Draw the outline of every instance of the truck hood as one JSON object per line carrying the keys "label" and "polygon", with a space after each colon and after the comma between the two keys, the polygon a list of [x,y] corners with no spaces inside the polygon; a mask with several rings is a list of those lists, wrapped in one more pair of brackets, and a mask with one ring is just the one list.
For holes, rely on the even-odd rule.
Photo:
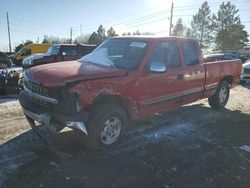
{"label": "truck hood", "polygon": [[39,54],[34,54],[29,56],[23,59],[31,60],[32,58],[32,60],[42,58],[46,56],[48,54],[44,53],[37,53]]}
{"label": "truck hood", "polygon": [[42,65],[31,68],[26,71],[26,74],[31,80],[39,83],[46,87],[53,87],[63,85],[67,83],[83,80],[98,79],[113,77],[117,77],[126,76],[129,72],[126,70],[114,68],[107,66],[92,63],[88,63],[76,61],[68,61],[66,62],[62,62]]}
{"label": "truck hood", "polygon": [[32,64],[30,63],[34,60],[37,60],[47,58],[53,56],[51,55],[46,53],[42,53],[40,54],[34,54],[23,59],[22,64],[25,65],[32,65],[33,63]]}

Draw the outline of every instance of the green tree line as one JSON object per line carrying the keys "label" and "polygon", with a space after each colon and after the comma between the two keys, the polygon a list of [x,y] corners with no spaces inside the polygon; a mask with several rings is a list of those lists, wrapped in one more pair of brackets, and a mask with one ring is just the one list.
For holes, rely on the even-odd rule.
{"label": "green tree line", "polygon": [[173,35],[178,36],[184,36],[197,39],[202,47],[217,50],[238,50],[242,48],[248,40],[249,35],[245,30],[244,26],[241,22],[240,17],[238,13],[240,9],[237,9],[235,5],[230,2],[223,2],[220,6],[218,12],[212,14],[209,6],[207,1],[202,3],[202,4],[197,13],[193,15],[190,28],[186,27],[183,23],[181,18],[179,18],[173,28]]}

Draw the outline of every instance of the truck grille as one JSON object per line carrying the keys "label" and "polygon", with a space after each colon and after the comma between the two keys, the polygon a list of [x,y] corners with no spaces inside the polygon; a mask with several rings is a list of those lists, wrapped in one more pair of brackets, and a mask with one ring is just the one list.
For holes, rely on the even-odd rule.
{"label": "truck grille", "polygon": [[248,68],[244,68],[244,73],[246,74],[250,74],[250,69]]}
{"label": "truck grille", "polygon": [[[27,88],[28,89],[34,93],[44,96],[48,96],[49,94],[49,93],[48,89],[41,86],[29,80],[25,80],[24,83]],[[51,105],[48,102],[38,99],[34,97],[30,96],[29,99],[33,102],[37,104],[45,107],[49,107]]]}
{"label": "truck grille", "polygon": [[48,89],[41,86],[29,80],[24,82],[26,83],[25,84],[27,88],[33,92],[44,96],[48,96],[49,95],[48,90]]}
{"label": "truck grille", "polygon": [[30,95],[29,99],[33,102],[37,104],[45,107],[49,107],[50,105],[48,102],[38,99],[34,97],[31,97]]}

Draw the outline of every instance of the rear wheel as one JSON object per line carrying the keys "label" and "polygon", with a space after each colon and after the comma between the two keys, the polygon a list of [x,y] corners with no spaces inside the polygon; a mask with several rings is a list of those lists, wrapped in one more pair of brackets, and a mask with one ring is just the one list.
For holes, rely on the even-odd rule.
{"label": "rear wheel", "polygon": [[226,81],[222,81],[219,85],[214,95],[208,98],[208,101],[210,106],[215,109],[219,109],[225,107],[225,106],[227,103],[229,97],[230,91],[230,86],[228,82]]}
{"label": "rear wheel", "polygon": [[126,113],[123,108],[118,105],[112,104],[104,104],[94,109],[94,111],[90,118],[90,120],[88,123],[88,135],[86,138],[85,145],[86,145],[88,149],[93,150],[101,149],[112,146],[113,145],[118,142],[121,136],[124,131],[127,124],[127,118]]}

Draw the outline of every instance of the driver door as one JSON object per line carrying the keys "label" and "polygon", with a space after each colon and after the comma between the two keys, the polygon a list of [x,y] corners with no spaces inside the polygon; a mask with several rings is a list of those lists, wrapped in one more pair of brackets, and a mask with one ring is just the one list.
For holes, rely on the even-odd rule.
{"label": "driver door", "polygon": [[[151,55],[149,59],[147,71],[145,71],[144,75],[138,82],[136,90],[139,94],[139,100],[142,105],[146,107],[148,114],[152,114],[159,111],[166,110],[181,103],[180,97],[179,96],[182,90],[181,91],[182,80],[178,77],[181,66],[180,49],[177,44],[175,40],[168,40],[166,41],[158,42],[155,46]],[[158,72],[150,70],[153,64],[164,64],[166,70]]]}

